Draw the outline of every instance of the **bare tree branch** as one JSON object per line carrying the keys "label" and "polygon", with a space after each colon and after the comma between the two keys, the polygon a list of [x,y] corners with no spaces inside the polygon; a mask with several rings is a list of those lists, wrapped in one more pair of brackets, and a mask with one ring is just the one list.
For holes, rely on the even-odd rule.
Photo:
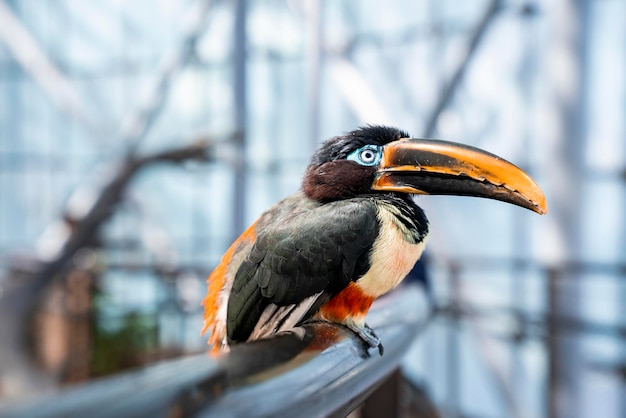
{"label": "bare tree branch", "polygon": [[116,175],[101,191],[98,198],[86,215],[80,219],[71,219],[73,231],[64,246],[60,254],[53,260],[42,265],[35,274],[35,278],[31,288],[33,303],[36,302],[38,296],[48,283],[66,268],[68,263],[81,248],[92,245],[96,242],[100,227],[108,220],[115,210],[130,182],[140,170],[154,164],[161,163],[169,163],[178,164],[192,160],[209,162],[214,159],[213,152],[214,142],[205,140],[189,146],[164,151],[138,158],[129,158],[125,160]]}
{"label": "bare tree branch", "polygon": [[430,115],[427,119],[426,128],[424,132],[424,138],[430,138],[435,134],[437,122],[441,114],[449,105],[452,100],[472,61],[479,46],[483,40],[494,19],[502,8],[502,0],[492,0],[470,40],[465,58],[454,74],[447,86],[445,88],[442,96]]}
{"label": "bare tree branch", "polygon": [[195,46],[205,29],[208,22],[211,0],[202,0],[200,11],[191,10],[185,20],[187,24],[183,31],[185,33],[177,48],[162,57],[157,73],[157,79],[143,101],[135,112],[123,127],[121,136],[125,141],[129,149],[128,153],[132,155],[141,140],[145,136],[165,105],[166,101],[173,79],[195,54]]}
{"label": "bare tree branch", "polygon": [[54,64],[27,29],[4,1],[0,0],[0,41],[4,43],[15,59],[19,64],[33,79],[59,108],[84,126],[100,140],[103,133],[102,129],[91,116],[91,113],[85,110],[89,108],[88,104],[70,82]]}

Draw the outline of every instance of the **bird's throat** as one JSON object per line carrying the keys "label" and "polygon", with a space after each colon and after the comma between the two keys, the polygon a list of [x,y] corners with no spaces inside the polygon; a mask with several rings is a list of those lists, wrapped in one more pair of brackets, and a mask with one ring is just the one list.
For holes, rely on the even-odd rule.
{"label": "bird's throat", "polygon": [[365,275],[358,279],[356,283],[364,294],[376,298],[383,295],[395,287],[406,277],[422,254],[426,244],[428,229],[420,231],[420,240],[413,239],[416,232],[407,227],[405,223],[398,220],[397,213],[384,204],[379,206],[379,220],[381,224],[380,231],[372,249],[370,257],[370,268]]}

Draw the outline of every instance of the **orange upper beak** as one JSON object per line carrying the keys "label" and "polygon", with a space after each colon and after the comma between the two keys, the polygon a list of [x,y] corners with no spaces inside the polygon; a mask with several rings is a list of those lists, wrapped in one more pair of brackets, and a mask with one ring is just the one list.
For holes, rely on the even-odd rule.
{"label": "orange upper beak", "polygon": [[400,139],[384,146],[381,160],[372,188],[376,190],[383,190],[422,194],[459,195],[482,197],[499,200],[520,206],[544,215],[548,211],[545,196],[537,184],[529,175],[513,164],[495,155],[474,147],[446,141],[417,139]]}

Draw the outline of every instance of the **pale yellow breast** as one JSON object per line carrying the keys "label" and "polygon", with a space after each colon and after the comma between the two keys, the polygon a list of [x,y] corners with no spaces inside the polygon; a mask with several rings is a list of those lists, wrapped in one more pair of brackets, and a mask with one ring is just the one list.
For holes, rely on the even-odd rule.
{"label": "pale yellow breast", "polygon": [[413,244],[406,241],[400,228],[393,214],[385,207],[381,205],[379,212],[379,219],[381,223],[380,231],[373,247],[370,270],[356,282],[359,287],[368,296],[379,297],[395,287],[405,278],[420,257],[425,247],[426,238],[417,244]]}

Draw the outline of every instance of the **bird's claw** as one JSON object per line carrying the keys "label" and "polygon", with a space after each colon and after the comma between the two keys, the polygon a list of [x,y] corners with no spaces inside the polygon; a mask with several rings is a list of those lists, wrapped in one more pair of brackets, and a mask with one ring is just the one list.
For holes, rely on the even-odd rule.
{"label": "bird's claw", "polygon": [[373,329],[366,324],[362,327],[357,325],[351,324],[347,327],[355,332],[363,342],[367,344],[371,348],[377,348],[381,357],[384,352],[384,348],[382,342]]}

